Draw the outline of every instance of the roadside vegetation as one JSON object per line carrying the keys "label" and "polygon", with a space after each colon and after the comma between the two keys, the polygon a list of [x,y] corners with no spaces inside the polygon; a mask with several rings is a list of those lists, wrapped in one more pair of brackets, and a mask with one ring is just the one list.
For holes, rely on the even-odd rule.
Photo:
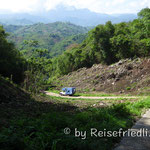
{"label": "roadside vegetation", "polygon": [[[101,101],[97,100],[68,100],[64,98],[60,98],[44,96],[36,96],[26,100],[8,103],[4,102],[0,104],[1,105],[0,116],[1,120],[0,135],[0,149],[6,150],[10,149],[41,150],[51,149],[54,150],[64,150],[68,149],[73,150],[73,149],[80,150],[109,150],[113,148],[116,143],[120,141],[120,137],[100,137],[90,136],[90,132],[91,128],[95,128],[99,131],[104,131],[104,129],[108,131],[118,131],[122,127],[123,131],[131,127],[136,120],[150,107],[150,98],[144,99],[139,100],[137,99],[133,101],[129,99],[123,100],[105,100]],[[75,127],[79,131],[86,131],[87,133],[86,138],[82,137],[75,137]],[[64,134],[64,129],[67,127],[71,129],[71,133],[69,135]],[[103,103],[103,105],[96,105],[100,103]]]}
{"label": "roadside vegetation", "polygon": [[[79,45],[72,46],[60,56],[50,59],[50,54],[46,49],[42,49],[37,45],[39,44],[36,40],[25,41],[26,47],[32,51],[25,50],[24,53],[20,53],[11,42],[8,42],[6,33],[2,26],[0,26],[0,99],[0,150],[110,150],[114,147],[116,143],[120,141],[121,137],[116,136],[95,137],[90,135],[90,129],[94,128],[100,131],[117,131],[122,128],[124,131],[132,127],[136,120],[140,118],[145,111],[150,108],[150,97],[144,98],[141,97],[136,99],[121,98],[111,99],[107,98],[103,100],[75,99],[71,99],[46,96],[43,91],[47,90],[51,87],[53,87],[52,82],[61,76],[69,73],[83,67],[90,67],[94,64],[102,64],[109,65],[125,58],[148,57],[150,56],[149,50],[150,48],[150,8],[145,8],[138,13],[139,18],[131,22],[115,24],[108,22],[104,25],[100,25],[90,31],[86,39]],[[77,93],[76,96],[113,96],[110,94],[89,94],[89,89],[85,89],[87,93]],[[83,140],[83,136],[75,137],[75,127],[79,131],[86,131],[87,135]],[[60,33],[57,34],[53,33],[50,38],[60,38]],[[67,134],[63,133],[65,128],[70,128],[71,133]],[[126,90],[130,90],[138,84],[131,85],[133,86],[127,86]],[[148,88],[150,79],[143,82]],[[56,23],[59,30],[63,24]],[[41,28],[44,24],[39,24],[35,26]],[[72,24],[69,24],[69,31],[72,30]],[[26,52],[33,53],[33,58],[30,54],[25,55]],[[145,74],[149,76],[149,72],[144,70]],[[110,79],[115,80],[115,77],[109,76]],[[84,36],[79,36],[76,40],[79,38],[84,39]],[[63,34],[69,34],[64,29]],[[132,72],[131,67],[128,66],[128,70]],[[93,80],[93,84],[95,85],[98,83]],[[86,29],[81,28],[84,33]],[[124,75],[124,71],[119,74]],[[145,63],[150,61],[146,59]],[[73,35],[77,31],[72,32]]]}

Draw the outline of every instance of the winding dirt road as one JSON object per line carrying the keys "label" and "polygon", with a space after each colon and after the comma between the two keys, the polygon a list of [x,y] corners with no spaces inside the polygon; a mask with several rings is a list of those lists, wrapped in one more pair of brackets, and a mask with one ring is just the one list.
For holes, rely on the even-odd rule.
{"label": "winding dirt road", "polygon": [[46,90],[45,94],[51,96],[60,97],[64,98],[77,99],[113,99],[122,98],[126,98],[130,99],[141,98],[137,96],[107,96],[103,97],[105,96],[99,97],[95,97],[89,96],[91,97],[87,96],[62,96],[56,93],[51,92],[47,92]]}

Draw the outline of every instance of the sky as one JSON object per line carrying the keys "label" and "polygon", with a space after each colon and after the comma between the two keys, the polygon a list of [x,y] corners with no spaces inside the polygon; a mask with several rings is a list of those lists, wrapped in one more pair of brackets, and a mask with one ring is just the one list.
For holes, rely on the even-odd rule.
{"label": "sky", "polygon": [[13,12],[17,13],[21,12],[24,13],[26,12],[31,13],[43,11],[47,11],[51,9],[55,9],[58,5],[73,6],[77,9],[81,9],[86,8],[92,11],[100,13],[113,14],[131,13],[135,13],[139,12],[142,8],[149,7],[150,9],[150,0],[0,0],[0,12]]}

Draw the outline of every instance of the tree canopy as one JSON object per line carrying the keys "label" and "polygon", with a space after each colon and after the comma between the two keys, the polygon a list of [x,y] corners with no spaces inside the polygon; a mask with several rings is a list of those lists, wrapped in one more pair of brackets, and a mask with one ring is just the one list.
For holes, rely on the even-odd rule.
{"label": "tree canopy", "polygon": [[22,55],[20,53],[15,47],[14,44],[8,42],[6,38],[7,37],[7,33],[6,35],[5,31],[1,25],[0,27],[0,67],[0,74],[4,76],[4,77],[8,77],[10,78],[17,83],[21,82],[23,79],[23,74],[26,68],[26,62]]}
{"label": "tree canopy", "polygon": [[146,8],[141,10],[138,14],[138,19],[136,19],[130,22],[124,22],[117,24],[113,24],[109,21],[104,25],[99,25],[90,31],[89,30],[88,37],[78,46],[73,48],[68,51],[64,52],[62,55],[57,58],[56,57],[53,61],[53,67],[55,71],[56,74],[62,75],[78,69],[84,67],[90,67],[94,64],[98,63],[111,64],[120,60],[120,59],[131,58],[142,57],[146,57],[150,56],[150,8]]}

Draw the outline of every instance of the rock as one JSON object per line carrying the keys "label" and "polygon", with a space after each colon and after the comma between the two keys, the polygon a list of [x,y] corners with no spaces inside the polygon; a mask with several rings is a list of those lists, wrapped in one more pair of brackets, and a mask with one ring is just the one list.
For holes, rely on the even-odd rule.
{"label": "rock", "polygon": [[115,81],[116,82],[120,80],[119,78],[116,78]]}
{"label": "rock", "polygon": [[121,59],[118,63],[118,65],[122,65],[123,63],[123,61]]}
{"label": "rock", "polygon": [[117,76],[113,73],[112,73],[108,75],[107,78],[107,79],[111,79],[116,77]]}
{"label": "rock", "polygon": [[117,78],[120,78],[126,75],[127,75],[127,70],[123,68],[124,69],[120,69],[119,67],[117,74]]}
{"label": "rock", "polygon": [[124,90],[118,92],[121,94],[124,93]]}
{"label": "rock", "polygon": [[105,76],[101,76],[100,78],[101,80],[105,80]]}
{"label": "rock", "polygon": [[114,82],[111,84],[114,85],[116,83]]}
{"label": "rock", "polygon": [[102,106],[106,106],[106,103],[102,102],[100,102],[99,105]]}
{"label": "rock", "polygon": [[142,70],[144,68],[141,66],[138,68]]}
{"label": "rock", "polygon": [[94,68],[93,70],[92,68],[92,73],[95,72],[96,72],[96,68]]}
{"label": "rock", "polygon": [[131,64],[129,64],[124,67],[128,70],[132,70],[133,69],[133,65]]}
{"label": "rock", "polygon": [[132,71],[131,71],[127,73],[128,76],[132,74]]}
{"label": "rock", "polygon": [[101,103],[98,105],[102,106],[105,104]]}

